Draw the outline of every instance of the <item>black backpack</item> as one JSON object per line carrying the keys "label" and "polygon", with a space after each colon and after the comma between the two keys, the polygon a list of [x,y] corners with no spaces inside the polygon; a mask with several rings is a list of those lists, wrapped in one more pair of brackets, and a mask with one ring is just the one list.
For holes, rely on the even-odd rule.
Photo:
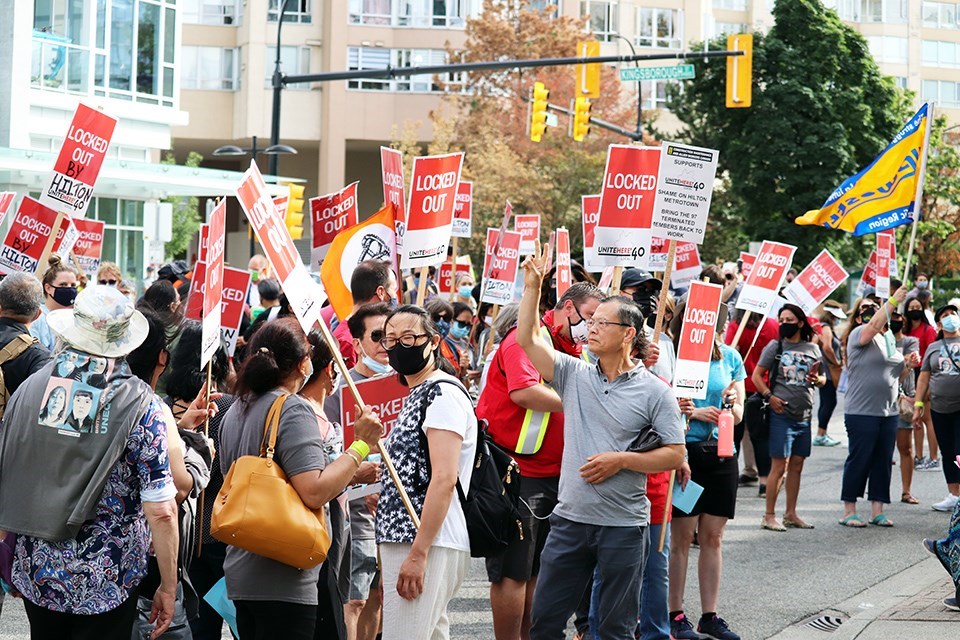
{"label": "black backpack", "polygon": [[[519,494],[520,482],[519,467],[511,455],[494,443],[489,435],[486,421],[478,419],[478,428],[476,457],[468,494],[464,494],[459,478],[456,485],[459,498],[465,516],[472,557],[491,557],[499,554],[523,535],[519,510],[520,498]],[[423,427],[428,403],[424,403],[420,418],[419,440],[425,453],[428,477],[431,473],[429,446]],[[470,399],[466,389],[457,382],[449,380],[437,380],[434,384],[447,383],[457,387]]]}

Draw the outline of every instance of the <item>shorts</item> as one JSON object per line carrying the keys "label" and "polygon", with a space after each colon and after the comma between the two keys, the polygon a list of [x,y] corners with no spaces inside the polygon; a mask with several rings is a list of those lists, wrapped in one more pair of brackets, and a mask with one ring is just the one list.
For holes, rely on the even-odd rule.
{"label": "shorts", "polygon": [[811,425],[809,420],[801,421],[771,411],[770,418],[769,451],[771,458],[788,458],[792,456],[807,458],[811,453]]}
{"label": "shorts", "polygon": [[375,539],[353,539],[351,550],[351,569],[349,595],[349,600],[367,600],[371,589],[379,582],[379,570],[377,560],[377,547]]}
{"label": "shorts", "polygon": [[913,430],[913,424],[905,421],[900,417],[898,424],[898,430]]}
{"label": "shorts", "polygon": [[692,472],[691,480],[703,487],[703,493],[689,514],[673,508],[672,518],[679,518],[703,514],[734,519],[737,494],[739,469],[737,457],[721,458],[717,456],[718,443],[714,441],[707,442],[688,442],[686,446],[689,464]]}
{"label": "shorts", "polygon": [[499,583],[504,577],[520,582],[526,582],[538,575],[540,567],[540,559],[550,528],[549,518],[558,502],[559,477],[539,478],[521,477],[520,488],[520,512],[523,534],[523,540],[516,539],[502,554],[485,559],[488,579],[491,583]]}

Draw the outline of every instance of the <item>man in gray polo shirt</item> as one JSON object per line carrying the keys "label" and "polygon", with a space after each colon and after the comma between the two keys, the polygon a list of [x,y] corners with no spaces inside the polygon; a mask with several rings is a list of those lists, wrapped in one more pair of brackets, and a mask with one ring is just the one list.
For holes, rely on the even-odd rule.
{"label": "man in gray polo shirt", "polygon": [[531,639],[536,640],[558,640],[565,637],[564,628],[597,570],[599,579],[595,592],[598,629],[590,629],[597,640],[621,640],[634,637],[639,611],[639,586],[645,560],[646,527],[649,520],[649,502],[645,496],[646,474],[678,468],[684,460],[684,435],[678,403],[670,387],[629,356],[634,348],[643,354],[647,345],[643,329],[643,317],[636,305],[627,298],[607,298],[597,308],[589,323],[588,346],[596,359],[592,365],[558,352],[538,332],[538,304],[546,257],[538,245],[535,255],[524,261],[524,292],[519,311],[517,341],[545,380],[560,394],[564,409],[564,446],[559,487],[559,502],[551,517],[551,528],[541,558],[541,570],[533,601]]}

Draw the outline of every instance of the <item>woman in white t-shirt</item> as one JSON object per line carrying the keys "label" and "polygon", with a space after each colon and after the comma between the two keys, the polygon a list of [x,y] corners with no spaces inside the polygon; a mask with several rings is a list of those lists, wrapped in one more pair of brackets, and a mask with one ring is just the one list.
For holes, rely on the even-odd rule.
{"label": "woman in white t-shirt", "polygon": [[387,350],[390,364],[411,391],[385,445],[401,482],[421,523],[417,529],[390,476],[382,472],[383,484],[376,517],[376,537],[380,550],[383,585],[383,640],[436,640],[448,637],[447,607],[467,575],[470,557],[470,545],[464,514],[457,493],[457,479],[465,491],[469,487],[477,443],[477,422],[469,396],[457,379],[440,368],[447,362],[437,352],[441,338],[427,311],[409,304],[394,310],[387,318],[382,346]]}

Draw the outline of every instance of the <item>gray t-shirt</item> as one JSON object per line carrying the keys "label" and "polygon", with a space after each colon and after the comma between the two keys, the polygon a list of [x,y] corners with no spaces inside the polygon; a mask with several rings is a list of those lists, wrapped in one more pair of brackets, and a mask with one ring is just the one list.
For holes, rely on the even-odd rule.
{"label": "gray t-shirt", "polygon": [[[896,341],[896,345],[901,354],[915,353],[919,353],[919,339],[915,337],[903,335],[900,339]],[[900,386],[906,396],[914,396],[916,389],[916,379],[912,370],[905,375],[901,375],[900,380]]]}
{"label": "gray t-shirt", "polygon": [[597,364],[591,364],[556,351],[554,376],[551,385],[560,395],[564,408],[564,446],[559,487],[559,502],[554,511],[559,516],[575,522],[603,526],[646,526],[649,519],[649,502],[645,496],[646,474],[624,469],[600,484],[588,484],[580,477],[579,468],[585,464],[590,456],[605,452],[622,452],[631,450],[653,431],[661,438],[663,444],[684,444],[683,424],[677,401],[670,387],[640,364],[609,383]]}
{"label": "gray t-shirt", "polygon": [[775,359],[779,341],[772,341],[764,348],[758,361],[758,365],[770,371],[777,365],[777,370],[773,394],[787,402],[783,415],[797,421],[810,421],[814,399],[814,386],[805,380],[814,364],[820,362],[822,355],[819,346],[803,340],[794,344],[783,339],[781,356],[779,362]]}
{"label": "gray t-shirt", "polygon": [[[666,334],[662,332],[659,337],[658,344],[660,351],[657,363],[652,367],[650,367],[650,372],[667,382],[668,384],[672,384],[676,365],[676,352],[673,342]],[[646,337],[652,340],[653,330],[649,327],[645,327]]]}
{"label": "gray t-shirt", "polygon": [[[228,595],[233,600],[273,600],[301,604],[316,605],[318,601],[317,585],[321,566],[304,571],[271,559],[251,553],[236,547],[228,546],[224,566]],[[308,403],[297,395],[286,398],[281,414],[275,454],[275,459],[288,478],[303,472],[322,470],[328,463],[316,417]],[[244,455],[258,455],[267,414],[273,402],[281,394],[280,390],[272,390],[246,403],[238,399],[223,418],[220,436],[220,465],[225,476],[234,461]]]}
{"label": "gray t-shirt", "polygon": [[848,381],[845,397],[845,414],[881,417],[898,416],[897,402],[899,385],[899,376],[903,369],[904,363],[903,355],[895,348],[887,350],[884,334],[879,334],[865,345],[861,345],[859,340],[864,327],[860,326],[852,331],[847,342],[847,359]]}
{"label": "gray t-shirt", "polygon": [[940,413],[954,413],[960,411],[960,338],[943,338],[932,343],[928,348],[922,362],[921,371],[930,371],[930,388],[931,410]]}

